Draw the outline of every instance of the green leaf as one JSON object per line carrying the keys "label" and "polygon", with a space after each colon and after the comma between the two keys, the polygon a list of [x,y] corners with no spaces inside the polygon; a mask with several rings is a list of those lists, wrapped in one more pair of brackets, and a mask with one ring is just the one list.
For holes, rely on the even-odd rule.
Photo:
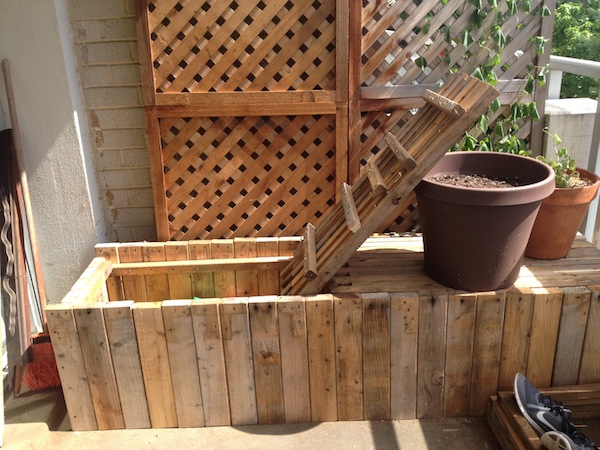
{"label": "green leaf", "polygon": [[532,95],[534,91],[535,85],[535,79],[530,75],[527,81],[527,83],[524,89],[528,94]]}
{"label": "green leaf", "polygon": [[536,102],[531,102],[528,106],[528,114],[531,119],[535,121],[540,120],[540,116],[538,111],[537,108]]}
{"label": "green leaf", "polygon": [[493,28],[492,33],[492,37],[500,49],[503,49],[506,44],[506,37],[503,32],[500,26],[497,26]]}
{"label": "green leaf", "polygon": [[544,17],[548,17],[552,15],[552,13],[550,9],[549,9],[547,5],[544,5],[541,12],[541,16]]}
{"label": "green leaf", "polygon": [[497,112],[500,108],[501,107],[500,102],[497,97],[492,103],[490,106],[490,108],[492,111],[493,112]]}
{"label": "green leaf", "polygon": [[466,48],[470,46],[474,41],[474,40],[469,31],[470,30],[465,29],[464,31],[463,29],[462,41],[462,45]]}
{"label": "green leaf", "polygon": [[467,150],[473,150],[476,148],[477,144],[477,140],[472,136],[468,134],[467,134],[465,138],[465,142],[463,147]]}
{"label": "green leaf", "polygon": [[487,116],[485,115],[481,115],[479,119],[478,124],[483,133],[487,133],[489,122],[489,120]]}
{"label": "green leaf", "polygon": [[503,125],[501,121],[497,121],[494,127],[494,133],[499,136],[504,136],[504,132]]}
{"label": "green leaf", "polygon": [[473,72],[472,75],[475,78],[477,78],[483,81],[485,80],[481,70],[478,66]]}
{"label": "green leaf", "polygon": [[516,0],[507,0],[507,4],[509,9],[508,11],[509,15],[513,16],[514,15],[517,13],[517,5]]}
{"label": "green leaf", "polygon": [[424,57],[420,57],[415,60],[415,64],[422,70],[424,70],[426,67],[427,69],[428,64],[425,58]]}

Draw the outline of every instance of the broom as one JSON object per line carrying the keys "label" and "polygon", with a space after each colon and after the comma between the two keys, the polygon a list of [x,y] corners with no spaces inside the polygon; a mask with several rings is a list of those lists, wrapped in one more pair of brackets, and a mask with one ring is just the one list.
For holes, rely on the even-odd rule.
{"label": "broom", "polygon": [[22,383],[32,390],[39,390],[51,387],[59,387],[61,384],[53,349],[49,334],[45,333],[39,333],[33,336],[33,342],[31,348],[31,361],[25,366],[22,378]]}

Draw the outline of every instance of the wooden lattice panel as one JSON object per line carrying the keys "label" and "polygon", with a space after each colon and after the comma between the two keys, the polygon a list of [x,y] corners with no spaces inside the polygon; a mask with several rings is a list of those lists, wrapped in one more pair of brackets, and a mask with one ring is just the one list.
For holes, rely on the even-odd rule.
{"label": "wooden lattice panel", "polygon": [[[486,64],[498,47],[492,33],[498,14],[507,12],[510,4],[504,0],[498,1],[497,11],[489,2],[482,2],[488,14],[481,18],[481,26],[472,28],[475,6],[462,0],[451,0],[447,2],[414,0],[410,1],[390,0],[385,2],[364,0],[362,10],[361,65],[360,70],[361,98],[368,99],[363,108],[368,110],[367,117],[363,117],[361,131],[361,147],[350,163],[351,179],[356,178],[359,169],[372,154],[377,152],[377,145],[373,146],[373,141],[381,142],[385,130],[373,130],[372,123],[381,122],[390,122],[390,106],[397,117],[402,113],[398,108],[408,109],[418,105],[410,101],[413,97],[407,86],[430,86],[444,82],[452,70],[470,74],[476,67]],[[529,14],[522,11],[507,18],[500,27],[507,41],[501,60],[495,71],[498,78],[507,80],[527,78],[543,65],[531,39],[542,34],[542,8],[549,3],[540,0],[532,0]],[[531,123],[526,123],[521,137],[530,139]],[[470,39],[466,42],[462,36],[470,27]],[[509,114],[510,108],[506,107],[497,114]]]}
{"label": "wooden lattice panel", "polygon": [[253,91],[335,89],[335,0],[317,0],[313,2],[282,0],[247,1],[243,0],[211,0],[192,2],[161,0],[148,4],[155,91],[160,93]]}
{"label": "wooden lattice panel", "polygon": [[335,195],[335,130],[332,116],[298,117],[277,116],[268,118],[257,117],[162,119],[160,123],[168,216],[171,239],[182,240],[201,238],[225,238],[235,236],[272,236],[293,234],[308,221],[315,221],[332,206]]}

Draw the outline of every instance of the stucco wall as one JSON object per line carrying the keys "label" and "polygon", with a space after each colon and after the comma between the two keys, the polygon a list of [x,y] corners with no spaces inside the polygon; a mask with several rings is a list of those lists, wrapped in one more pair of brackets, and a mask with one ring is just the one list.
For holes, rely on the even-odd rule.
{"label": "stucco wall", "polygon": [[[59,24],[64,23],[66,12],[60,2],[29,0],[20,1],[0,0],[0,59],[8,59],[10,64],[26,169],[47,294],[50,302],[58,302],[93,256],[93,244],[105,237],[104,220],[96,215],[93,205],[95,182],[88,183],[86,165],[90,164],[91,155],[85,145],[86,125],[78,120],[84,114],[78,94],[80,89],[69,82],[76,79],[75,68],[72,50],[63,51]],[[0,85],[2,93],[2,121],[5,128],[9,123],[3,76]]]}

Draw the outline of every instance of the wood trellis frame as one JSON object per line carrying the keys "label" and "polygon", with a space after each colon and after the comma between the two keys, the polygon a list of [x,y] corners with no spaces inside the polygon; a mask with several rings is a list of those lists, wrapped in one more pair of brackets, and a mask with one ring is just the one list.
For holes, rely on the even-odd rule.
{"label": "wood trellis frame", "polygon": [[[385,147],[384,134],[397,132],[422,103],[421,95],[425,89],[434,89],[451,74],[441,55],[445,55],[452,68],[469,74],[490,55],[475,42],[467,48],[446,42],[442,28],[448,26],[455,41],[469,21],[474,7],[463,0],[438,1],[326,0],[206,0],[197,3],[180,0],[135,0],[144,100],[146,112],[158,240],[174,240],[299,235],[307,222],[316,223],[339,200],[342,184],[356,182],[368,159]],[[499,73],[502,105],[511,103],[523,92],[518,81],[547,63],[549,55],[538,55],[529,38],[539,35],[551,36],[552,18],[536,14],[512,16],[502,27],[508,39]],[[409,198],[387,220],[390,230],[403,231],[413,226],[414,199]],[[535,146],[541,141],[541,122],[523,124],[520,134]],[[493,13],[474,34],[474,39],[484,38],[493,23]],[[532,0],[531,11],[539,10],[545,5],[553,12],[555,0]],[[534,99],[543,112],[545,87],[538,87]],[[417,56],[430,61],[426,72],[415,64]],[[498,11],[507,10],[506,1],[498,1]],[[495,115],[507,114],[504,107]]]}

